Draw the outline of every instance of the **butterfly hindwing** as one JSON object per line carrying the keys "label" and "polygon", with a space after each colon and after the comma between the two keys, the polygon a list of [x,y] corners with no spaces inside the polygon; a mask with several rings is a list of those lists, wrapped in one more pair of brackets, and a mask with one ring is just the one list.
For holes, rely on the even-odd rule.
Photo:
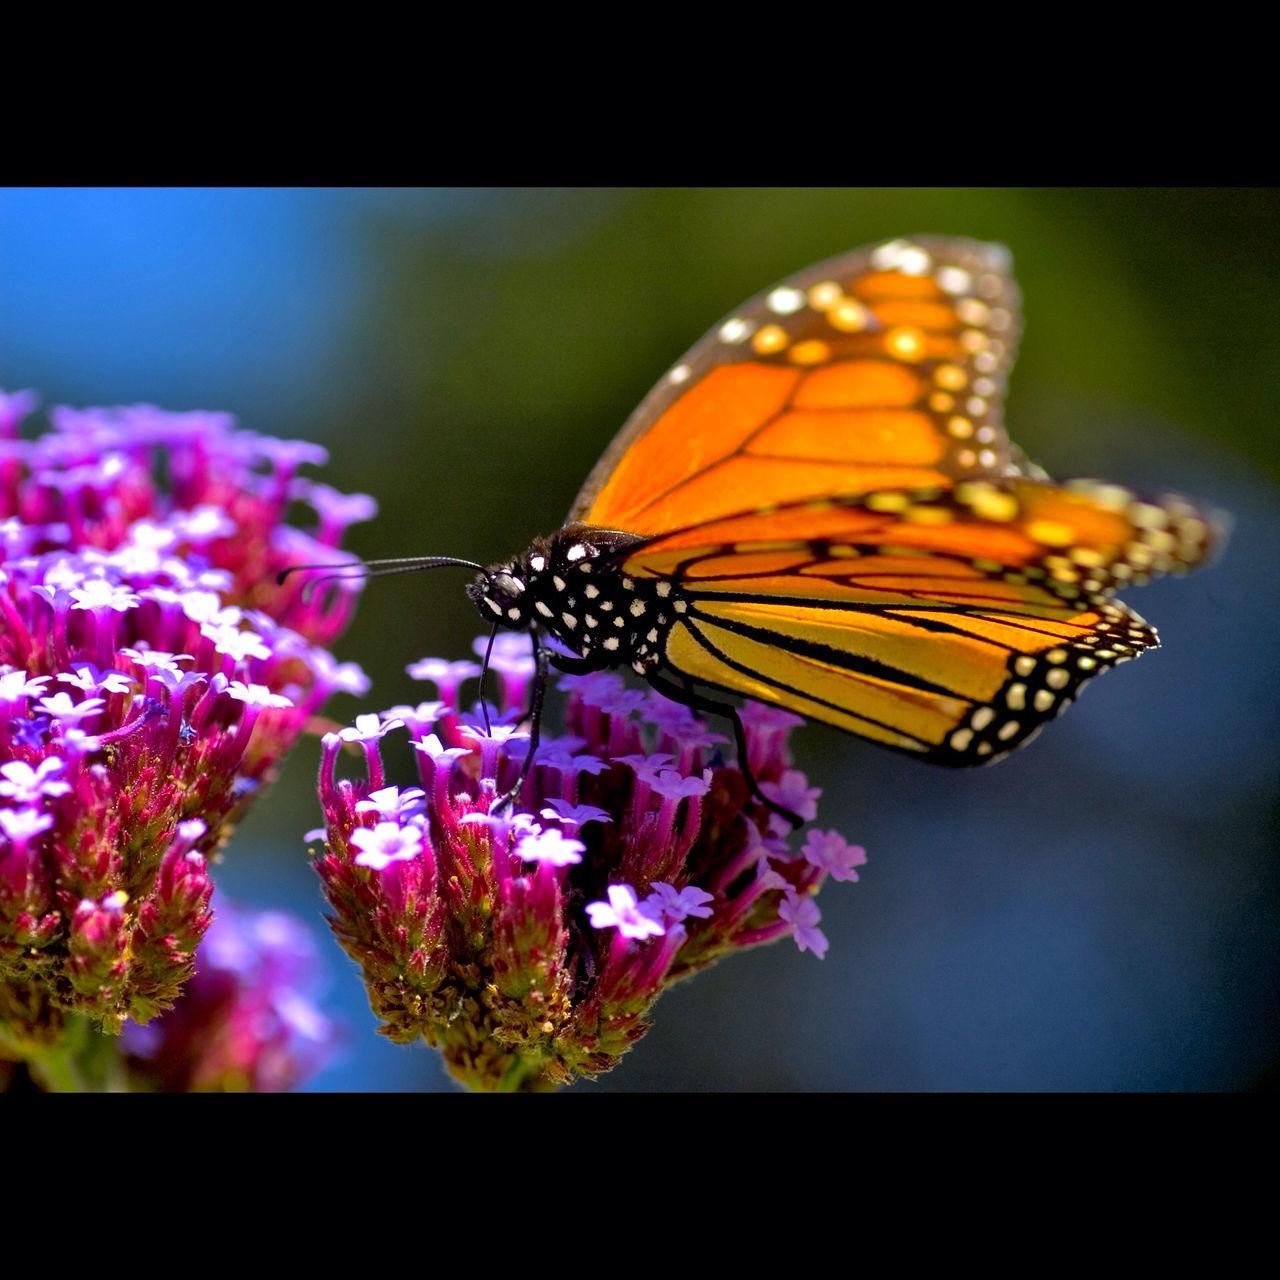
{"label": "butterfly hindwing", "polygon": [[661,535],[632,550],[623,563],[626,573],[663,579],[679,595],[678,620],[665,636],[664,663],[674,674],[777,705],[937,763],[959,765],[992,762],[1020,745],[1072,701],[1089,678],[1158,644],[1154,630],[1109,594],[1118,585],[1188,568],[1205,558],[1211,539],[1210,522],[1181,500],[1143,501],[1117,486],[1084,484],[1069,489],[1019,478],[1002,482],[964,481],[953,490],[891,491],[738,515]]}

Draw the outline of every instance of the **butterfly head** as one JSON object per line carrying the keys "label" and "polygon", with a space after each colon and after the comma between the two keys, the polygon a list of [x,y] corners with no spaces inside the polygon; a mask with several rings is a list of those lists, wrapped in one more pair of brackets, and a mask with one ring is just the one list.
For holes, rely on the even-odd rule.
{"label": "butterfly head", "polygon": [[[642,540],[633,535],[571,525],[546,538],[539,538],[524,554],[481,571],[466,590],[486,623],[510,629],[538,628],[553,635],[574,652],[584,655],[597,647],[621,662],[635,646],[631,633],[644,610],[635,604],[636,584],[617,569],[616,553]],[[614,637],[605,649],[605,636]]]}
{"label": "butterfly head", "polygon": [[533,619],[530,615],[531,599],[528,592],[527,567],[518,562],[493,566],[480,572],[472,583],[466,588],[468,597],[473,601],[481,615],[490,625],[496,624],[506,628],[521,629],[528,627]]}

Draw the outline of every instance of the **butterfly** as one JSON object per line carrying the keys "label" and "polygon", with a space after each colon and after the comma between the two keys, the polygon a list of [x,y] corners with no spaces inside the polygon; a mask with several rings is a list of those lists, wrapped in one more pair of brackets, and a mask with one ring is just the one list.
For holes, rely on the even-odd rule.
{"label": "butterfly", "polygon": [[439,556],[409,566],[463,565],[479,571],[467,592],[491,627],[529,631],[539,660],[532,712],[535,742],[548,664],[573,673],[628,666],[674,700],[731,717],[745,763],[742,723],[723,693],[772,704],[922,760],[950,766],[991,764],[1030,740],[1097,675],[1158,645],[1155,630],[1113,596],[1117,589],[1200,565],[1222,538],[1214,516],[1179,497],[1141,498],[1122,486],[1094,481],[1055,484],[1011,443],[1002,422],[1002,399],[1021,330],[1019,295],[1004,247],[961,239],[922,237],[865,247],[807,269],[749,301],[706,334],[648,394],[587,478],[563,528],[506,562],[488,568]]}

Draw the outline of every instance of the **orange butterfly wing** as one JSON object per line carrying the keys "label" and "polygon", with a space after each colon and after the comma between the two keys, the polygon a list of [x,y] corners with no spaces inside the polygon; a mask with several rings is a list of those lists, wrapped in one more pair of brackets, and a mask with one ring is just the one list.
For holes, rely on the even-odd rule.
{"label": "orange butterfly wing", "polygon": [[[1170,497],[1163,506],[1139,502],[1117,486],[1087,485],[1064,489],[1017,477],[1003,483],[966,479],[953,490],[889,491],[722,520],[656,537],[625,557],[624,572],[670,583],[678,616],[666,637],[664,660],[668,673],[769,702],[940,764],[990,763],[1022,744],[1073,700],[1088,679],[1159,644],[1154,630],[1110,595],[1116,586],[1192,566],[1206,557],[1211,527],[1192,507]],[[753,523],[767,527],[771,540],[751,539]],[[714,541],[722,533],[747,540]]]}
{"label": "orange butterfly wing", "polygon": [[1022,468],[1001,423],[1002,392],[1020,331],[1019,298],[1004,248],[961,240],[923,239],[864,249],[815,266],[750,301],[711,331],[648,395],[592,472],[571,511],[570,522],[647,534],[737,511],[807,498],[952,484],[963,476],[1003,477]]}
{"label": "orange butterfly wing", "polygon": [[750,302],[707,335],[648,396],[590,475],[569,521],[643,536],[619,558],[623,574],[659,580],[673,613],[651,637],[662,648],[661,674],[766,701],[940,764],[986,764],[1020,745],[1070,702],[1089,678],[1158,644],[1154,630],[1110,595],[1118,587],[1202,563],[1215,541],[1212,519],[1177,497],[1145,502],[1119,486],[1088,482],[1056,487],[1009,442],[1001,420],[1004,386],[1020,330],[1018,294],[1002,247],[931,237],[860,250],[810,269]]}

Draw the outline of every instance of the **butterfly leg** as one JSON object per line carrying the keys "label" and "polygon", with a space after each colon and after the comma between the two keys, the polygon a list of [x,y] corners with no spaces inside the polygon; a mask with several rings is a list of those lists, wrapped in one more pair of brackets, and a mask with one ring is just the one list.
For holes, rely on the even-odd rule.
{"label": "butterfly leg", "polygon": [[653,687],[664,696],[693,710],[728,717],[733,724],[740,768],[753,795],[769,809],[797,828],[805,824],[802,817],[768,798],[762,791],[750,768],[745,731],[738,709],[733,704],[718,702],[700,695],[687,683],[677,684],[662,677],[651,674],[646,677]]}

